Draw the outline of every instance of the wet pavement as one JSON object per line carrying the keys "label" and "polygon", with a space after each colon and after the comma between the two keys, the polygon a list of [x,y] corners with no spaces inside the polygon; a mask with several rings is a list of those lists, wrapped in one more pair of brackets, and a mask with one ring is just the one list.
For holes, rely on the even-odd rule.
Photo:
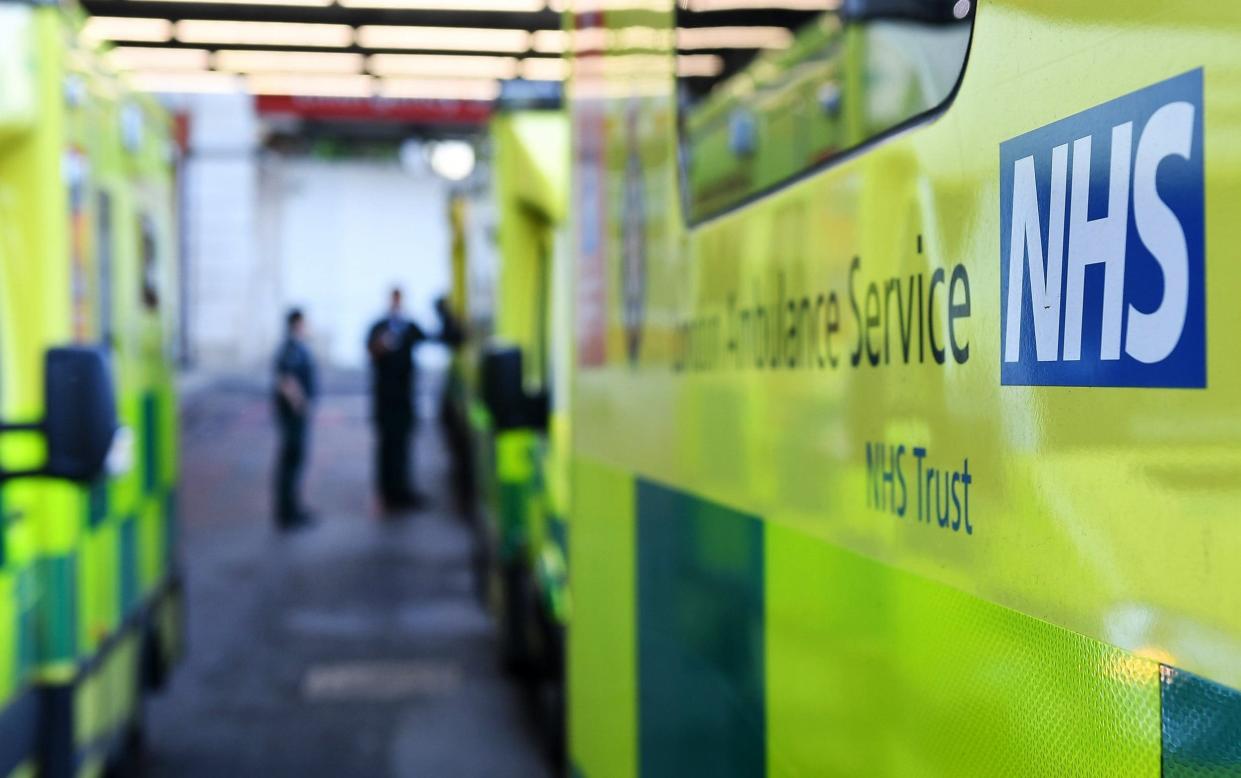
{"label": "wet pavement", "polygon": [[540,776],[549,774],[526,694],[498,670],[492,624],[477,598],[471,567],[473,533],[450,504],[447,459],[436,424],[424,422],[416,444],[419,486],[431,496],[429,509],[395,520],[381,518],[370,492],[371,442],[361,381],[342,379],[321,401],[316,420],[306,500],[320,518],[318,527],[294,534],[277,534],[270,521],[269,486],[275,439],[262,387],[219,382],[191,393],[183,411],[181,548],[188,592],[189,653],[167,690],[147,704],[148,774],[155,776]]}

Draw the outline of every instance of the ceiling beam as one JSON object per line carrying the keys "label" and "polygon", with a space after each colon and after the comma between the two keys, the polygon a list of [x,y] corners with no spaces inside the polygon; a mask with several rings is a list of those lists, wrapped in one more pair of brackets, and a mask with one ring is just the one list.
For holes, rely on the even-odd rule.
{"label": "ceiling beam", "polygon": [[[465,10],[421,10],[349,8],[337,5],[325,6],[278,6],[238,3],[152,2],[148,0],[83,0],[82,6],[92,15],[168,19],[174,21],[186,19],[347,24],[352,26],[371,25],[399,25],[437,27],[477,27],[534,31],[562,29],[560,14],[552,11],[522,12]],[[678,13],[678,25],[685,27],[747,26],[780,26],[795,30],[821,14],[816,11],[799,11],[783,9],[743,10]]]}
{"label": "ceiling beam", "polygon": [[348,8],[336,5],[323,7],[305,6],[275,6],[226,3],[166,2],[148,2],[144,0],[84,0],[82,5],[91,15],[167,19],[175,21],[184,19],[345,24],[353,26],[368,25],[397,25],[443,27],[478,27],[527,30],[560,29],[560,15],[552,11],[518,12],[460,10],[409,10]]}

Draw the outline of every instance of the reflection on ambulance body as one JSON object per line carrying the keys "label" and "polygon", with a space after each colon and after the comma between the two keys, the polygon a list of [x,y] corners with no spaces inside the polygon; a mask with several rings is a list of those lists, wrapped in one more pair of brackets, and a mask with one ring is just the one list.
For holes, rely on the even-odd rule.
{"label": "reflection on ambulance body", "polygon": [[[994,0],[978,10],[962,79],[932,77],[897,88],[896,70],[863,76],[868,63],[887,64],[875,32],[912,28],[864,18],[865,8],[916,3],[854,3],[855,16],[805,34],[836,36],[828,61],[799,71],[797,47],[757,62],[763,88],[679,106],[667,72],[626,80],[637,57],[607,49],[576,70],[571,103],[579,167],[600,166],[600,180],[623,180],[637,152],[646,202],[646,252],[627,251],[625,205],[617,187],[578,219],[578,372],[575,379],[574,610],[569,659],[571,757],[581,774],[605,774],[624,752],[645,772],[743,769],[868,774],[995,774],[1030,770],[1128,775],[1234,762],[1241,668],[1233,566],[1221,562],[1241,540],[1229,527],[1237,493],[1236,369],[1224,350],[1239,322],[1225,303],[1219,261],[1194,282],[1195,233],[1205,258],[1226,256],[1235,220],[1217,219],[1237,176],[1241,129],[1232,120],[1241,16],[1217,6],[1169,13],[1158,3],[1030,4]],[[1071,278],[1082,273],[1082,367],[1038,366],[1030,339],[1016,373],[1005,367],[1002,350],[1009,261],[1004,150],[1036,148],[1042,241],[1055,222],[1048,212],[1055,146],[1067,142],[1065,247],[1072,255],[1072,187],[1089,193],[1088,221],[1129,211],[1123,302],[1148,315],[1161,307],[1159,263],[1176,261],[1139,222],[1138,206],[1109,199],[1113,130],[1131,121],[1134,153],[1160,108],[1194,105],[1202,139],[1160,162],[1153,186],[1184,232],[1190,283],[1186,320],[1202,316],[1206,336],[1197,353],[1189,324],[1164,363],[1149,368],[1099,358],[1107,268],[1093,254],[1066,257],[1057,317],[1066,331]],[[809,101],[780,100],[785,83],[830,97],[840,113],[802,140],[761,128],[816,127],[806,118],[781,123]],[[887,114],[896,94],[952,96],[933,116]],[[643,293],[625,294],[626,262],[645,255]],[[686,178],[686,218],[672,209],[680,174]],[[684,169],[670,169],[678,121]],[[601,17],[580,6],[574,24],[593,26]],[[603,18],[618,28],[638,17],[610,11]],[[815,166],[830,137],[832,155],[867,144]],[[893,121],[900,132],[870,140]],[[868,122],[866,105],[886,118]]]}

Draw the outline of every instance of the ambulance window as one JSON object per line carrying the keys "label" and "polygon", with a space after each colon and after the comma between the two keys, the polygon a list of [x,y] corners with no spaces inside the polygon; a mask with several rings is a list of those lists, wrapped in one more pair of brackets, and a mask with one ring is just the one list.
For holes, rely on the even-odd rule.
{"label": "ambulance window", "polygon": [[155,224],[149,216],[143,216],[140,221],[141,243],[141,298],[145,307],[149,310],[157,310],[160,302],[159,291],[158,243]]}
{"label": "ambulance window", "polygon": [[682,175],[688,214],[693,222],[724,211],[941,108],[952,95],[963,71],[973,22],[973,0],[757,0],[738,12],[736,4],[707,0],[678,0],[678,90]]}
{"label": "ambulance window", "polygon": [[112,293],[113,243],[113,212],[111,194],[101,191],[98,195],[97,237],[98,253],[100,337],[105,344],[112,343],[114,334],[113,327],[113,297]]}

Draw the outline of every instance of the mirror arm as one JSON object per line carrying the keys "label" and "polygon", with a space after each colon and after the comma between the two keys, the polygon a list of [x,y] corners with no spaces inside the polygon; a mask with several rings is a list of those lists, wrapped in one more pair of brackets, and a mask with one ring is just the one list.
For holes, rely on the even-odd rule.
{"label": "mirror arm", "polygon": [[0,470],[0,484],[4,483],[11,480],[42,477],[47,473],[42,469],[25,469],[23,470],[14,470],[12,471]]}
{"label": "mirror arm", "polygon": [[0,434],[11,432],[39,432],[43,431],[45,427],[44,422],[9,423],[0,421]]}

